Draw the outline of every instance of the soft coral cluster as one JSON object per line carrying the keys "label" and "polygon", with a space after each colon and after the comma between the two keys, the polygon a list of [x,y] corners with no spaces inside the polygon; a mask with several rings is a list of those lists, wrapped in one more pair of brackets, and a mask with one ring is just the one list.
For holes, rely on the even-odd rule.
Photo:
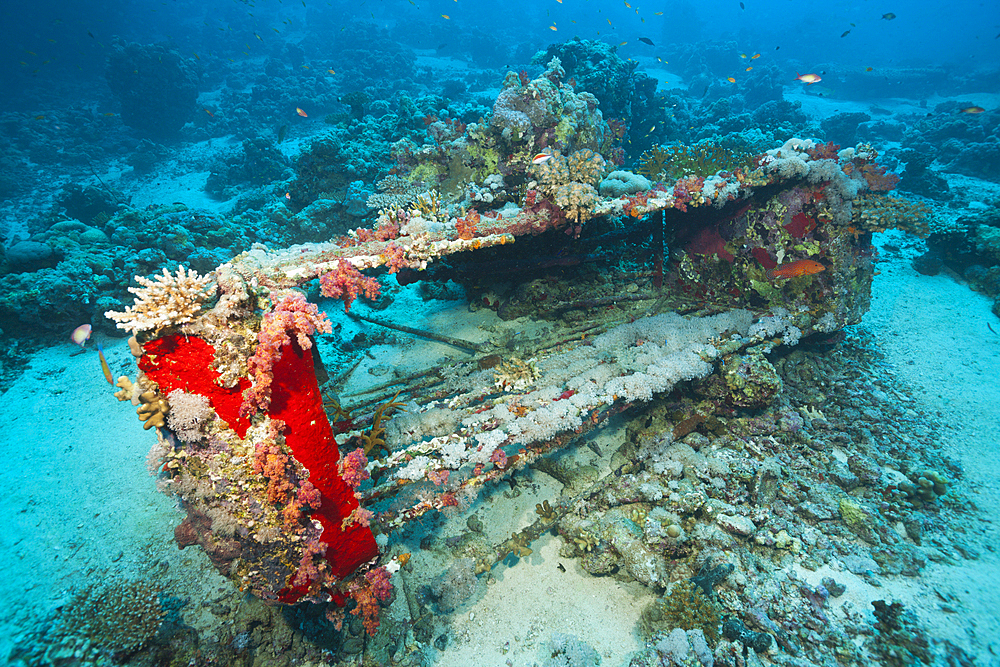
{"label": "soft coral cluster", "polygon": [[704,184],[704,177],[694,175],[690,175],[681,178],[676,181],[673,190],[673,207],[683,212],[687,212],[687,203],[698,203]]}
{"label": "soft coral cluster", "polygon": [[342,479],[353,488],[356,489],[364,481],[371,477],[367,469],[368,461],[363,449],[359,447],[345,455],[338,464],[338,471]]}
{"label": "soft coral cluster", "polygon": [[320,277],[321,294],[326,297],[340,299],[345,302],[345,311],[349,311],[351,304],[355,298],[363,294],[366,298],[374,300],[381,295],[380,285],[375,278],[365,276],[349,262],[339,259],[335,269]]}
{"label": "soft coral cluster", "polygon": [[290,456],[275,442],[262,442],[256,444],[253,466],[254,472],[262,475],[268,479],[267,500],[272,503],[284,503],[288,501],[289,494],[296,486],[288,479],[287,468],[290,463]]}
{"label": "soft coral cluster", "polygon": [[319,312],[317,305],[308,303],[302,295],[296,293],[287,296],[275,306],[273,311],[263,316],[254,354],[248,359],[248,371],[253,383],[243,394],[244,398],[239,414],[245,418],[267,408],[270,403],[274,364],[281,358],[283,348],[293,343],[289,333],[294,334],[297,343],[305,351],[312,347],[310,336],[317,332],[332,333],[332,326],[326,315]]}
{"label": "soft coral cluster", "polygon": [[348,594],[356,601],[356,606],[350,613],[363,617],[363,625],[370,636],[374,636],[377,632],[379,625],[380,601],[387,601],[392,594],[393,588],[390,580],[391,576],[384,566],[369,570],[364,577],[356,577],[348,586]]}

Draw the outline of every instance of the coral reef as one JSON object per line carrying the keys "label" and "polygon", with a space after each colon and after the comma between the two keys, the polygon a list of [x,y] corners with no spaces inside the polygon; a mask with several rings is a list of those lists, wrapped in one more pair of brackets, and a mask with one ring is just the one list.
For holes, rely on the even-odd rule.
{"label": "coral reef", "polygon": [[694,145],[679,144],[668,146],[657,146],[643,153],[635,171],[653,180],[674,181],[687,175],[709,176],[721,171],[734,172],[739,169],[749,167],[751,155],[738,152],[710,142]]}
{"label": "coral reef", "polygon": [[719,640],[722,621],[718,607],[704,592],[691,581],[675,582],[667,594],[650,605],[643,613],[644,630],[647,634],[652,635],[660,631],[668,632],[676,628],[684,630],[700,630],[711,646]]}
{"label": "coral reef", "polygon": [[[958,90],[991,90],[990,72],[816,63],[832,90],[868,102],[866,112],[814,117],[831,91],[791,83],[784,49],[752,58],[741,40],[690,43],[701,19],[693,7],[670,6],[655,34],[627,43],[572,38],[537,50],[538,40],[519,40],[501,6],[476,9],[497,19],[491,31],[470,26],[461,15],[428,18],[411,2],[390,23],[334,17],[303,2],[269,33],[252,13],[223,11],[218,48],[207,51],[212,18],[172,46],[93,41],[111,96],[25,90],[0,117],[6,148],[0,159],[2,380],[18,379],[36,345],[21,336],[65,333],[88,322],[98,336],[127,332],[139,370],[110,389],[135,409],[154,442],[147,464],[185,516],[173,533],[185,566],[142,575],[172,591],[123,582],[120,591],[71,593],[37,633],[16,638],[15,658],[27,664],[109,663],[216,664],[427,664],[450,645],[475,640],[472,616],[454,611],[503,578],[503,568],[549,568],[547,533],[559,542],[559,578],[572,567],[657,598],[643,618],[645,646],[626,665],[905,664],[943,659],[971,665],[959,649],[926,639],[917,618],[887,598],[868,609],[842,598],[975,552],[954,519],[971,515],[958,466],[937,454],[938,427],[902,390],[859,330],[878,259],[871,236],[895,228],[929,239],[917,270],[930,274],[949,269],[1000,299],[1000,227],[985,179],[999,179],[998,114],[959,100]],[[599,653],[575,636],[531,626],[509,662],[599,665]],[[235,584],[192,606],[176,581],[200,559]],[[901,91],[947,102],[885,108],[870,97]],[[419,300],[442,308],[414,327],[401,326]],[[911,253],[921,242],[892,240],[885,253]],[[889,193],[902,192],[955,203],[946,208]],[[167,186],[182,203],[154,203]],[[514,509],[500,526],[495,507]]]}
{"label": "coral reef", "polygon": [[160,140],[175,137],[183,125],[194,115],[197,92],[196,78],[187,61],[176,52],[162,45],[147,45],[116,41],[108,59],[106,77],[109,86],[119,101],[123,121],[147,137]]}

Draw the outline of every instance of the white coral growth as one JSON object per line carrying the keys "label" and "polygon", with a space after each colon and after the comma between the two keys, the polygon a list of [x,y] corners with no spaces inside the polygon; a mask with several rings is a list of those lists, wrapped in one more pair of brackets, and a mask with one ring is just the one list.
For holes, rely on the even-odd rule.
{"label": "white coral growth", "polygon": [[211,295],[206,289],[212,277],[211,274],[203,276],[194,271],[179,265],[176,275],[171,275],[165,268],[162,275],[156,275],[154,280],[136,275],[136,280],[142,287],[130,287],[129,291],[137,296],[134,305],[126,307],[125,312],[107,311],[104,316],[116,321],[118,328],[127,330],[133,333],[165,327],[190,321]]}

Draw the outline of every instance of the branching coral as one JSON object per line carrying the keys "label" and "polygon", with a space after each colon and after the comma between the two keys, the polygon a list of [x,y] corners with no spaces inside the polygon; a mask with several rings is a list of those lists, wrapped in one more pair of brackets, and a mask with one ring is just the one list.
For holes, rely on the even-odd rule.
{"label": "branching coral", "polygon": [[852,224],[855,229],[866,232],[882,232],[888,229],[898,229],[910,232],[920,237],[926,237],[929,233],[929,226],[927,220],[929,209],[924,205],[888,195],[872,193],[866,193],[858,196],[853,202],[852,217]]}
{"label": "branching coral", "polygon": [[362,435],[363,449],[363,453],[367,455],[374,451],[377,453],[383,451],[388,452],[384,439],[385,433],[385,429],[382,425],[382,420],[387,412],[391,412],[394,409],[401,407],[405,403],[394,400],[398,397],[399,391],[392,399],[381,405],[375,410],[372,425],[368,433]]}
{"label": "branching coral", "polygon": [[526,362],[517,358],[512,358],[499,365],[494,374],[494,380],[496,388],[503,391],[522,391],[531,386],[539,377],[534,358],[530,359]]}
{"label": "branching coral", "polygon": [[679,144],[671,146],[657,146],[643,153],[635,170],[653,180],[674,180],[686,175],[708,176],[723,171],[734,172],[738,169],[747,167],[751,156],[746,153],[740,153],[715,144],[703,144],[692,146]]}
{"label": "branching coral", "polygon": [[127,306],[124,312],[110,311],[105,312],[105,316],[117,322],[117,327],[135,333],[140,331],[160,329],[169,326],[191,321],[211,295],[207,289],[212,275],[201,276],[194,271],[179,265],[176,275],[171,275],[165,267],[162,275],[157,275],[154,281],[138,275],[134,278],[141,287],[127,288],[137,297],[133,306]]}
{"label": "branching coral", "polygon": [[166,613],[161,604],[159,590],[151,584],[141,581],[113,580],[102,585],[93,585],[79,590],[69,602],[64,605],[60,613],[59,621],[62,631],[68,636],[88,639],[95,645],[109,654],[126,654],[136,651],[154,637]]}
{"label": "branching coral", "polygon": [[389,210],[399,208],[404,209],[412,203],[416,202],[419,196],[427,191],[421,183],[416,183],[396,175],[390,175],[380,180],[376,184],[380,191],[368,197],[366,204],[370,208],[376,210]]}
{"label": "branching coral", "polygon": [[687,630],[700,629],[709,643],[714,645],[718,640],[722,617],[718,605],[709,597],[691,580],[684,580],[674,584],[669,593],[651,604],[643,613],[642,622],[647,633],[651,635],[658,630],[670,630],[676,628]]}

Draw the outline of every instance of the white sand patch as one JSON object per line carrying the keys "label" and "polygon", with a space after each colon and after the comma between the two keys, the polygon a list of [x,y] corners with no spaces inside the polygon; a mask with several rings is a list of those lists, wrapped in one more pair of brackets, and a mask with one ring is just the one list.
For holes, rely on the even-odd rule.
{"label": "white sand patch", "polygon": [[424,67],[441,72],[457,72],[468,71],[469,67],[468,63],[462,60],[446,56],[436,55],[436,50],[416,50],[417,57],[414,64],[418,68]]}
{"label": "white sand patch", "polygon": [[[784,99],[790,102],[801,102],[803,113],[812,118],[826,118],[841,113],[869,113],[873,103],[836,98],[836,92],[829,89],[792,89],[786,88],[784,92]],[[884,107],[883,100],[879,100],[878,106]]]}
{"label": "white sand patch", "polygon": [[[158,492],[146,469],[146,454],[156,437],[143,429],[133,406],[117,401],[103,376],[93,343],[85,354],[73,354],[80,349],[69,342],[37,353],[20,379],[2,396],[0,418],[4,426],[0,449],[5,464],[0,467],[0,514],[8,518],[0,539],[3,567],[0,579],[0,607],[8,612],[0,616],[0,662],[7,656],[18,634],[36,620],[67,600],[70,587],[103,582],[113,575],[152,579],[168,594],[200,601],[217,597],[219,588],[232,586],[217,574],[200,547],[180,551],[172,541],[173,529],[183,517],[172,500]],[[135,374],[135,363],[124,340],[104,340],[105,353],[114,376]],[[189,621],[208,629],[195,611]]]}
{"label": "white sand patch", "polygon": [[[611,578],[594,577],[580,568],[578,559],[559,558],[558,552],[563,540],[547,535],[533,543],[534,553],[513,567],[499,566],[495,582],[488,586],[486,595],[474,605],[457,614],[451,630],[457,641],[443,652],[435,664],[439,667],[466,667],[470,665],[505,667],[511,659],[515,665],[534,664],[538,658],[539,648],[550,640],[553,632],[572,633],[592,646],[607,665],[622,665],[627,654],[642,648],[635,631],[642,610],[654,597],[648,589],[635,582],[624,583]],[[559,571],[557,563],[562,563],[567,571]]]}
{"label": "white sand patch", "polygon": [[686,88],[687,84],[678,72],[676,73],[662,67],[650,66],[643,69],[644,73],[657,80],[657,92],[667,91],[671,89],[682,88]]}
{"label": "white sand patch", "polygon": [[149,205],[158,205],[166,203],[182,203],[190,207],[218,211],[225,209],[225,204],[210,197],[204,190],[210,172],[185,172],[175,166],[163,170],[157,169],[157,175],[143,181],[134,191],[130,192],[132,206],[139,208],[144,208]]}
{"label": "white sand patch", "polygon": [[[949,559],[928,565],[919,578],[921,589],[908,600],[928,629],[929,636],[949,640],[976,653],[984,664],[994,664],[1000,652],[1000,590],[995,583],[1000,576],[1000,558],[996,551],[1000,530],[989,518],[997,516],[1000,507],[1000,414],[1000,339],[987,325],[1000,332],[1000,320],[990,312],[990,301],[945,273],[932,277],[920,275],[910,267],[908,257],[894,257],[878,264],[882,274],[875,279],[871,312],[866,315],[862,325],[874,333],[896,376],[913,390],[916,399],[932,411],[940,411],[945,432],[942,444],[945,453],[961,462],[966,476],[955,485],[979,508],[978,518],[949,527],[951,533],[979,552],[967,559],[957,552],[945,554]],[[902,245],[900,235],[891,233],[876,240]],[[894,582],[891,589],[906,605],[908,595]]]}
{"label": "white sand patch", "polygon": [[[511,556],[495,566],[488,575],[484,575],[486,591],[456,610],[448,634],[450,640],[445,650],[437,654],[436,667],[532,665],[539,662],[539,649],[548,644],[554,632],[575,635],[593,648],[608,666],[624,665],[627,654],[643,648],[637,628],[642,611],[656,597],[651,590],[634,581],[624,582],[613,576],[596,577],[583,570],[578,559],[559,556],[564,540],[547,532],[529,546],[534,552],[514,563]],[[489,541],[496,545],[536,520],[535,504],[558,497],[562,486],[544,473],[530,470],[517,473],[519,494],[512,498],[498,492],[479,502],[477,514],[483,520]],[[557,455],[563,462],[595,466],[602,476],[609,473],[610,455],[625,436],[623,422],[614,418],[605,429],[600,429]],[[438,531],[438,535],[455,535],[464,527],[464,515],[453,517]],[[415,569],[429,565],[420,552],[414,554]],[[603,453],[600,458],[585,444],[592,438]]]}

